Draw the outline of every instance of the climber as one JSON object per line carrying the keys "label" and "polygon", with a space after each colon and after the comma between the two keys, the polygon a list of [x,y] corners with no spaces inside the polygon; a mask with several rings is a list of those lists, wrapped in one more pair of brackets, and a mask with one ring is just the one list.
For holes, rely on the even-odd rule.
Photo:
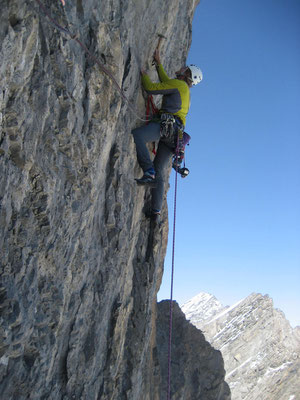
{"label": "climber", "polygon": [[[190,103],[190,88],[202,81],[202,72],[197,66],[193,65],[183,67],[175,73],[177,78],[171,80],[164,70],[160,60],[159,48],[157,48],[153,56],[160,81],[160,83],[153,83],[143,69],[141,70],[142,84],[147,93],[153,95],[163,94],[162,104],[159,114],[152,119],[149,124],[143,126],[135,129],[132,132],[136,146],[137,156],[138,161],[144,173],[141,179],[136,179],[138,185],[147,185],[152,187],[152,208],[146,211],[146,216],[158,222],[162,205],[164,190],[164,172],[173,156],[177,143],[177,134],[182,136]],[[146,142],[159,141],[156,155],[152,163]]]}

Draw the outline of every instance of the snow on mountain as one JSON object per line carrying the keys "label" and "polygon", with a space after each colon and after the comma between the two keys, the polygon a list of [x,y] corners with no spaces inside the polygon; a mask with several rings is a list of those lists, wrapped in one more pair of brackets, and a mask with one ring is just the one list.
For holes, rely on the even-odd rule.
{"label": "snow on mountain", "polygon": [[274,308],[272,298],[254,293],[230,307],[224,307],[212,294],[200,293],[182,306],[183,311],[188,319],[205,334],[206,339],[217,349],[221,351],[224,360],[226,372],[226,379],[231,390],[233,400],[300,400],[300,347],[299,330],[292,328],[281,311]]}
{"label": "snow on mountain", "polygon": [[202,292],[197,295],[181,306],[182,311],[185,313],[187,319],[189,320],[196,326],[204,321],[210,320],[210,319],[221,311],[226,309],[213,295],[206,293]]}

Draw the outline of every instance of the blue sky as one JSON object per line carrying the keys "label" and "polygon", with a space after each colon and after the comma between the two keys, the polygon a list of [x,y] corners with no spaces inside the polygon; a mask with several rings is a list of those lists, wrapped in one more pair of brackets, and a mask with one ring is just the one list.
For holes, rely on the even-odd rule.
{"label": "blue sky", "polygon": [[[191,172],[188,178],[178,180],[174,298],[181,304],[202,291],[212,293],[225,305],[231,305],[253,292],[268,294],[274,301],[274,305],[282,310],[293,326],[300,325],[300,107],[300,0],[201,0],[194,17],[192,44],[187,63],[198,64],[203,71],[204,79],[200,84],[191,90],[192,102],[187,121],[186,131],[192,136],[191,144],[187,150],[186,163]],[[170,219],[169,249],[165,262],[165,272],[162,286],[158,296],[159,300],[170,297],[170,281],[174,175],[172,171],[168,196]]]}

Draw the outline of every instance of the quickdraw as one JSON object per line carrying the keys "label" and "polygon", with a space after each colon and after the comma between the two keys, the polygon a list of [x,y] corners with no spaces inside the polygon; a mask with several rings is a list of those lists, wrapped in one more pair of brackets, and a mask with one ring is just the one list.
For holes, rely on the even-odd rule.
{"label": "quickdraw", "polygon": [[168,142],[171,140],[173,141],[174,140],[175,128],[174,126],[176,121],[174,115],[167,113],[162,113],[160,117],[160,123],[161,129],[160,133],[161,135],[161,139]]}

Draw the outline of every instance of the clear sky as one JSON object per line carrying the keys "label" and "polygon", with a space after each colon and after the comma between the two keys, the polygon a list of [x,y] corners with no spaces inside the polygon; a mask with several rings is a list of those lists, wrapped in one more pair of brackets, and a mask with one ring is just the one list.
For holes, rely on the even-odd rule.
{"label": "clear sky", "polygon": [[[192,136],[191,145],[187,148],[186,163],[192,173],[185,179],[178,178],[175,273],[173,298],[181,304],[202,291],[213,294],[225,305],[231,305],[253,292],[268,294],[274,301],[275,307],[281,309],[293,326],[300,325],[300,0],[201,0],[194,16],[192,45],[187,62],[197,64],[203,71],[204,79],[199,85],[191,89],[192,102],[187,121],[186,131]],[[168,197],[170,221],[169,248],[165,263],[164,277],[158,300],[170,297],[171,252],[174,186],[174,173],[172,172]]]}

